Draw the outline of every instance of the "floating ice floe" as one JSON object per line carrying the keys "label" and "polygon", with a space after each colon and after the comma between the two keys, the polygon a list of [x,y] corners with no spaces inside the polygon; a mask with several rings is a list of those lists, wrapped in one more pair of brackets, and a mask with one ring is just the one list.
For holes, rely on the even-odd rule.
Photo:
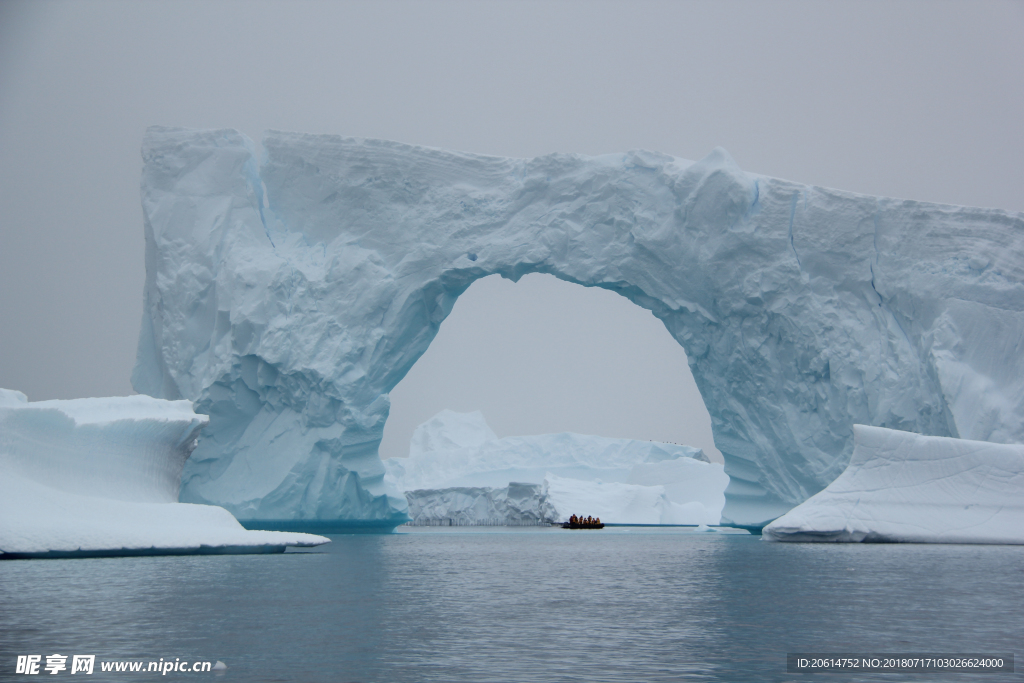
{"label": "floating ice floe", "polygon": [[885,542],[1024,544],[1024,445],[1011,445],[923,435],[857,424],[854,428],[855,446],[851,462],[843,473],[825,489],[763,528],[763,539],[780,541]]}
{"label": "floating ice floe", "polygon": [[305,534],[246,530],[229,512],[220,507],[177,503],[182,469],[207,418],[194,413],[189,400],[168,401],[142,396],[28,402],[23,393],[0,389],[0,558],[282,552],[286,546],[313,546],[328,542],[326,538]]}

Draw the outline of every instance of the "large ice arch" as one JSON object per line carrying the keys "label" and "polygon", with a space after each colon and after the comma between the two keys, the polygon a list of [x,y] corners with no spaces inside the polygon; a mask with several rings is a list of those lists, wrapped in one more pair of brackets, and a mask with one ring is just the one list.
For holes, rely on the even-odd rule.
{"label": "large ice arch", "polygon": [[533,159],[482,157],[377,140],[267,132],[262,153],[240,132],[151,128],[144,139],[142,184],[147,268],[143,322],[133,383],[138,392],[169,399],[190,398],[211,420],[183,475],[182,501],[223,505],[246,524],[265,528],[391,526],[405,520],[405,500],[384,485],[377,451],[389,407],[388,394],[425,350],[460,294],[476,279],[496,273],[514,280],[534,271],[617,292],[657,316],[686,351],[731,479],[724,516],[731,523],[758,527],[825,487],[844,469],[852,452],[853,423],[996,442],[1024,442],[1024,215],[1006,212],[864,196],[745,173],[721,148],[695,163],[644,151],[589,157],[559,153]]}

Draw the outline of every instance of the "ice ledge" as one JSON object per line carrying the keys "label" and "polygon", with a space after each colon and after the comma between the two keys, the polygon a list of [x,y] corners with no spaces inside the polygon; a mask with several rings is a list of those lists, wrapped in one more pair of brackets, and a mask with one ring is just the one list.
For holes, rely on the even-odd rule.
{"label": "ice ledge", "polygon": [[1024,544],[1024,445],[1008,445],[944,437],[926,436],[877,427],[854,425],[854,453],[847,469],[828,487],[764,528],[764,540],[808,542],[888,542]]}
{"label": "ice ledge", "polygon": [[371,534],[390,533],[399,525],[405,523],[407,518],[398,519],[368,520],[345,518],[337,519],[298,519],[292,520],[270,519],[243,519],[239,520],[243,527],[249,530],[276,532],[292,532],[304,535],[313,534],[354,534],[367,533]]}
{"label": "ice ledge", "polygon": [[177,503],[182,468],[208,418],[195,414],[189,401],[164,401],[145,396],[30,402],[19,392],[0,389],[0,559],[88,557],[146,555],[225,554],[283,552],[287,546],[313,546],[328,542],[327,538],[306,534],[247,530],[223,507]]}
{"label": "ice ledge", "polygon": [[287,546],[314,546],[329,542],[326,538],[307,534],[264,531],[247,531],[225,509],[214,506],[177,503],[144,503],[114,500],[66,493],[6,472],[0,480],[0,559],[200,554],[230,554],[284,552]]}

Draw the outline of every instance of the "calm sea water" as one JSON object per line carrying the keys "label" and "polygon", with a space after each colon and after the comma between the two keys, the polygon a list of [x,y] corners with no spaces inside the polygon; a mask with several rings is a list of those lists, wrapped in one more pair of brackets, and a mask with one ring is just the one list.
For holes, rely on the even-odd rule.
{"label": "calm sea water", "polygon": [[[983,681],[1024,680],[1023,674],[786,674],[786,652],[971,652],[1024,654],[1024,547],[989,546],[776,544],[751,536],[689,533],[678,529],[621,529],[575,532],[555,528],[412,528],[389,535],[338,535],[323,549],[266,556],[168,557],[0,562],[0,679],[35,680],[14,674],[15,654],[95,654],[99,660],[222,660],[230,668],[215,680],[328,682],[507,681]],[[98,663],[91,680],[191,680],[215,678],[215,674],[101,674]]]}

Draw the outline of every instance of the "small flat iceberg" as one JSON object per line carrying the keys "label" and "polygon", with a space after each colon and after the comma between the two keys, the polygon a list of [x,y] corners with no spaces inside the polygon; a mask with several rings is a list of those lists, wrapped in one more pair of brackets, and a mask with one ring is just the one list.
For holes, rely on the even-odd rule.
{"label": "small flat iceberg", "polygon": [[182,470],[208,417],[195,414],[189,401],[168,401],[142,396],[28,402],[22,392],[0,389],[0,559],[185,554],[282,553],[287,546],[314,546],[329,542],[327,538],[308,534],[245,530],[229,512],[217,506],[177,503]]}
{"label": "small flat iceberg", "polygon": [[763,528],[763,539],[774,541],[960,543],[1024,544],[1024,445],[1001,444],[944,437],[928,436],[877,427],[854,425],[854,452],[847,468],[831,485]]}
{"label": "small flat iceberg", "polygon": [[454,487],[442,489],[421,489],[405,492],[409,507],[410,524],[414,526],[533,526],[550,524],[558,519],[558,512],[548,503],[543,485],[528,483],[510,482],[507,486],[495,488],[491,487]]}

